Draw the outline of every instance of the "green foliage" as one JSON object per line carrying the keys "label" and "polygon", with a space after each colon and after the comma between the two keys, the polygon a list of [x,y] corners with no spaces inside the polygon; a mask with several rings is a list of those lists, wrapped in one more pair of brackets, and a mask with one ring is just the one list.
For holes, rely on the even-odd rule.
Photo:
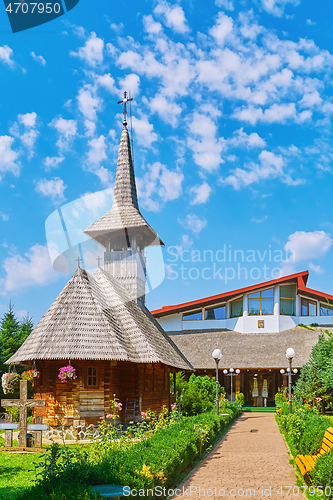
{"label": "green foliage", "polygon": [[300,377],[295,387],[294,394],[307,402],[317,400],[322,402],[322,409],[330,403],[333,399],[333,338],[329,331],[325,330],[326,337],[322,332],[319,337],[318,341],[313,348],[308,362],[302,368]]}
{"label": "green foliage", "polygon": [[[178,402],[182,407],[182,414],[185,415],[192,416],[206,411],[214,407],[216,396],[216,379],[205,376],[204,377],[200,376],[191,375],[188,382],[186,382],[183,373],[180,371],[180,375],[177,373],[176,385]],[[218,392],[220,394],[224,392],[224,388],[219,385]]]}
{"label": "green foliage", "polygon": [[333,451],[331,450],[330,452],[325,454],[317,459],[314,469],[309,474],[313,484],[322,486],[325,491],[325,488],[328,494],[328,487],[331,488],[332,492],[330,495],[325,495],[325,497],[331,499],[333,495]]}
{"label": "green foliage", "polygon": [[[182,473],[210,444],[226,426],[225,417],[216,415],[213,411],[191,417],[179,417],[177,421],[161,427],[157,432],[147,439],[123,443],[119,442],[102,453],[97,453],[94,445],[74,451],[62,448],[57,445],[53,445],[50,455],[40,456],[36,468],[38,475],[38,484],[12,497],[0,495],[0,500],[42,500],[46,498],[56,500],[86,500],[96,498],[89,491],[89,485],[100,484],[117,484],[134,488],[152,488],[159,485],[173,487],[178,484]],[[235,418],[241,413],[240,406],[236,403],[230,403],[227,412],[231,415],[231,419]]]}
{"label": "green foliage", "polygon": [[240,404],[241,406],[244,405],[245,399],[245,397],[243,393],[241,392],[237,394],[236,395],[236,402]]}

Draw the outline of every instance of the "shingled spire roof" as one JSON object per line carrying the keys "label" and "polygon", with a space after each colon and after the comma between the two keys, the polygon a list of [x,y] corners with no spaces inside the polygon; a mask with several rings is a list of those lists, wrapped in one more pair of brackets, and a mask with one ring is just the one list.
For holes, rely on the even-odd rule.
{"label": "shingled spire roof", "polygon": [[148,310],[129,299],[124,288],[106,272],[99,268],[93,276],[79,267],[30,335],[18,350],[6,363],[11,364],[22,363],[32,360],[53,359],[66,360],[70,359],[105,360],[125,360],[138,363],[148,363],[159,362],[182,369],[193,369],[189,363]]}
{"label": "shingled spire roof", "polygon": [[131,152],[130,140],[126,124],[124,121],[120,142],[118,158],[113,204],[111,210],[88,227],[84,232],[106,247],[110,233],[114,233],[113,237],[121,236],[125,234],[131,239],[135,239],[138,245],[142,247],[150,245],[164,245],[156,233],[150,226],[144,218],[139,210],[134,170]]}

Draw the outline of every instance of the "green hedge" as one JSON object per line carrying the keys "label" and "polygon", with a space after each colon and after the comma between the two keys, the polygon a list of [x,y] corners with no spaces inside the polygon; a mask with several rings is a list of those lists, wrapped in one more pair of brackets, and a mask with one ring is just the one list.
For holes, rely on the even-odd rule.
{"label": "green hedge", "polygon": [[[70,451],[61,455],[55,446],[53,450],[54,460],[45,472],[46,476],[38,485],[19,494],[2,496],[0,500],[44,500],[48,498],[52,500],[76,500],[98,498],[90,493],[88,485],[101,484],[117,484],[137,489],[146,489],[161,485],[168,487],[176,486],[184,472],[203,451],[213,442],[216,437],[227,425],[225,417],[211,412],[191,417],[183,417],[176,423],[160,430],[150,438],[128,446],[128,448],[113,448],[97,457],[90,450],[80,453]],[[228,413],[233,421],[241,412],[240,406],[236,403],[229,403],[224,413]]]}
{"label": "green hedge", "polygon": [[[293,407],[293,414],[277,416],[277,422],[281,431],[285,436],[291,451],[294,457],[299,454],[306,455],[314,455],[319,451],[326,429],[331,426],[333,427],[333,418],[318,413],[316,409],[309,408],[307,405]],[[321,486],[325,491],[325,487],[331,487],[333,492],[333,451],[325,454],[317,460],[314,469],[305,475],[305,481],[309,484],[316,486]],[[333,494],[324,494],[322,498],[333,498]],[[329,488],[327,488],[326,492],[329,492]]]}

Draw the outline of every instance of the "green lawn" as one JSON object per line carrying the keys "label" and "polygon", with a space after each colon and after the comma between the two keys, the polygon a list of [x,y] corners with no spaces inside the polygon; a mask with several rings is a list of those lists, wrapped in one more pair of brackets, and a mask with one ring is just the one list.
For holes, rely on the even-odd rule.
{"label": "green lawn", "polygon": [[7,493],[20,491],[34,484],[35,475],[33,462],[37,462],[41,454],[27,454],[23,455],[17,454],[10,454],[6,452],[0,452],[0,497]]}

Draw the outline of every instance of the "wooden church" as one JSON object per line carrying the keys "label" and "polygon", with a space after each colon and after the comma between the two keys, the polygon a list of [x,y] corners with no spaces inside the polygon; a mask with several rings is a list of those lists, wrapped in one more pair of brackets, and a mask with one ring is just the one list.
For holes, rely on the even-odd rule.
{"label": "wooden church", "polygon": [[[134,400],[136,404],[135,418],[140,419],[141,411],[151,410],[158,411],[165,405],[170,406],[170,374],[180,370],[193,370],[191,365],[145,306],[146,263],[143,249],[151,245],[164,245],[143,217],[139,209],[129,136],[126,120],[126,92],[123,101],[125,106],[123,128],[120,142],[113,205],[110,211],[87,228],[85,232],[105,247],[104,260],[104,269],[100,268],[92,275],[78,266],[77,270],[21,347],[6,363],[11,365],[15,364],[36,365],[40,375],[35,381],[34,398],[47,400],[45,408],[35,408],[35,415],[43,415],[43,421],[53,426],[62,425],[68,426],[94,423],[111,411],[110,402],[115,395],[123,405],[121,416],[123,420],[127,400],[131,420],[133,416]],[[74,367],[77,378],[62,382],[58,375],[60,368],[69,364]]]}

